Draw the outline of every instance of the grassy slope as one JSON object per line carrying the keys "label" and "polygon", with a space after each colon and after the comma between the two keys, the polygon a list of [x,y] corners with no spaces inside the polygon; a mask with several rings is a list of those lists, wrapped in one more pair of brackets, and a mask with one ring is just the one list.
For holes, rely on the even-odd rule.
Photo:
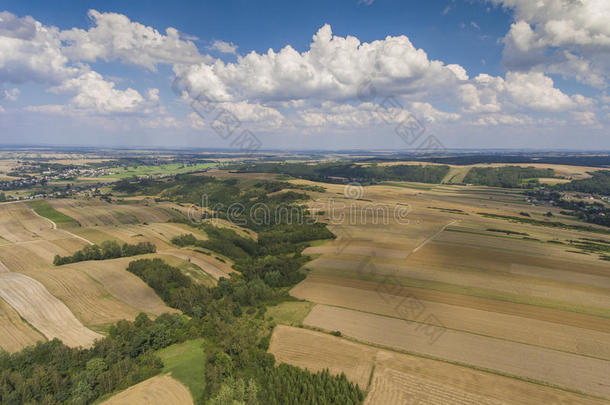
{"label": "grassy slope", "polygon": [[202,397],[205,387],[205,366],[206,362],[205,353],[202,346],[204,339],[196,339],[173,345],[155,352],[163,360],[164,366],[162,373],[171,373],[173,377],[183,383],[188,387],[195,402]]}
{"label": "grassy slope", "polygon": [[44,200],[36,200],[27,203],[34,211],[40,215],[49,219],[57,224],[57,226],[62,228],[69,227],[77,227],[81,225],[76,220],[71,217],[64,214],[56,210],[52,207],[48,201]]}
{"label": "grassy slope", "polygon": [[315,304],[308,301],[287,301],[271,307],[267,308],[267,319],[272,320],[277,323],[292,326],[300,326]]}

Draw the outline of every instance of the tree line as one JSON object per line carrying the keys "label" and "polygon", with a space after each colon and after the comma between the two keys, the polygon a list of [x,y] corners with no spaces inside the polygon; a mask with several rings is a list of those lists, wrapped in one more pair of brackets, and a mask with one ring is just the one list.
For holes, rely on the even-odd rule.
{"label": "tree line", "polygon": [[136,244],[131,244],[125,243],[121,245],[117,241],[111,240],[103,241],[101,246],[96,244],[91,245],[87,245],[70,256],[65,256],[55,255],[53,262],[54,265],[61,265],[83,261],[92,260],[102,260],[133,256],[138,255],[152,253],[156,253],[156,246],[149,242],[140,242]]}
{"label": "tree line", "polygon": [[197,337],[196,327],[189,320],[178,314],[165,314],[152,321],[144,314],[140,314],[134,322],[120,321],[111,327],[107,336],[95,342],[91,348],[87,349],[67,347],[57,339],[26,348],[19,352],[12,354],[0,351],[0,403],[10,405],[33,404],[90,404],[102,395],[124,389],[159,373],[163,366],[161,359],[153,353],[156,350],[184,340]]}
{"label": "tree line", "polygon": [[332,183],[357,182],[368,184],[384,181],[401,181],[431,183],[440,183],[449,171],[449,166],[443,165],[410,165],[402,164],[383,166],[372,163],[365,165],[348,162],[332,162],[330,163],[321,163],[313,165],[304,163],[258,163],[242,165],[235,165],[234,170],[241,172],[276,173],[314,181]]}
{"label": "tree line", "polygon": [[531,188],[539,184],[538,178],[550,178],[555,177],[555,173],[553,169],[543,169],[532,167],[507,166],[501,167],[474,167],[470,169],[464,179],[464,183],[494,187],[513,188]]}

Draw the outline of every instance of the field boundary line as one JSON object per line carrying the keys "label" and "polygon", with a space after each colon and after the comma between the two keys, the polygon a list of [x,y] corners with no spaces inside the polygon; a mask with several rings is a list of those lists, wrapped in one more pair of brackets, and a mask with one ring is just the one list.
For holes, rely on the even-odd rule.
{"label": "field boundary line", "polygon": [[[610,319],[610,312],[604,308],[590,307],[583,307],[594,311],[585,311],[580,308],[556,306],[557,303],[563,303],[563,301],[557,301],[554,306],[553,303],[531,302],[527,301],[528,296],[516,296],[523,299],[518,300],[511,296],[506,295],[511,293],[504,293],[498,290],[485,289],[477,287],[476,289],[460,285],[426,280],[401,276],[395,278],[403,281],[399,285],[406,288],[434,291],[461,296],[471,297],[495,301],[500,301],[520,305],[524,305],[579,314],[604,319]],[[379,283],[385,283],[382,281],[378,281],[374,277],[361,278],[348,271],[341,271],[341,277],[348,279]],[[318,268],[314,274],[317,275],[327,276],[331,273],[330,277],[338,273],[332,268]],[[448,291],[448,287],[466,288],[473,292],[462,292]],[[326,273],[320,273],[320,271],[326,271]],[[587,329],[600,330],[594,328]],[[384,284],[396,285],[390,283]],[[421,283],[426,284],[424,287]],[[420,285],[412,285],[419,283]],[[596,311],[598,309],[603,312]]]}
{"label": "field boundary line", "polygon": [[402,318],[397,316],[377,313],[338,305],[319,303],[314,302],[314,306],[310,311],[316,306],[324,306],[338,308],[346,310],[353,311],[376,316],[390,318],[407,322],[444,328],[444,329],[472,335],[479,336],[491,339],[530,346],[532,347],[550,350],[593,359],[608,362],[610,362],[610,358],[606,358],[558,349],[551,347],[525,342],[510,339],[461,329],[450,327],[443,325],[420,321]]}
{"label": "field boundary line", "polygon": [[[454,361],[420,353],[399,349],[393,347],[361,340],[344,334],[339,338],[383,350],[432,360],[463,367],[521,381],[560,390],[567,392],[605,401],[610,403],[610,398],[602,397],[546,382],[499,371],[456,361]],[[304,325],[302,329],[307,329],[327,334],[333,336],[332,331],[322,328]]]}

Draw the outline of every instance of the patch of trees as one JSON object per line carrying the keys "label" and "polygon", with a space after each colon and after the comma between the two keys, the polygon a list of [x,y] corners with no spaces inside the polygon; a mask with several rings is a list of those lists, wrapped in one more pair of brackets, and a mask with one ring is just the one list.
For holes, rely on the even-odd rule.
{"label": "patch of trees", "polygon": [[537,178],[555,177],[554,169],[541,169],[532,167],[508,166],[503,167],[472,167],[464,178],[464,183],[494,187],[513,188],[517,188],[522,187],[531,188],[539,184]]}
{"label": "patch of trees", "polygon": [[235,263],[235,268],[243,274],[247,280],[260,279],[272,287],[278,287],[291,285],[302,280],[305,276],[298,270],[310,259],[306,256],[301,255],[302,250],[307,246],[306,242],[316,240],[334,238],[333,234],[326,228],[325,224],[280,225],[272,227],[260,233],[257,241],[239,235],[231,229],[221,228],[206,223],[201,226],[208,236],[209,240],[200,240],[191,234],[186,234],[174,237],[171,242],[179,246],[195,246],[211,250],[231,258]]}
{"label": "patch of trees", "polygon": [[83,261],[92,260],[102,260],[133,256],[142,254],[155,253],[156,249],[155,245],[149,242],[140,242],[136,244],[131,244],[125,243],[122,245],[113,240],[108,240],[99,245],[95,244],[86,246],[80,250],[69,256],[65,256],[55,255],[53,262],[54,265],[61,265]]}
{"label": "patch of trees", "polygon": [[353,163],[338,163],[334,162],[311,165],[302,163],[259,163],[235,167],[240,172],[262,172],[282,174],[314,181],[333,183],[356,182],[367,184],[383,181],[404,181],[428,183],[439,183],[449,171],[449,166],[437,165],[406,165],[378,166],[374,164],[369,166],[358,165]]}
{"label": "patch of trees", "polygon": [[[159,259],[142,259],[130,263],[128,270],[139,276],[155,290],[168,305],[190,312],[192,323],[198,325],[196,329],[206,339],[206,366],[205,397],[196,400],[214,404],[234,403],[240,401],[252,404],[360,404],[364,398],[363,392],[343,376],[332,376],[326,371],[314,374],[291,366],[283,365],[276,367],[274,356],[266,352],[270,336],[263,316],[266,304],[287,299],[286,292],[270,286],[260,278],[237,275],[220,279],[217,286],[211,288],[196,284],[178,270]],[[188,294],[187,289],[198,289],[198,294]]]}
{"label": "patch of trees", "polygon": [[[261,382],[263,389],[269,393],[265,403],[271,405],[296,404],[317,404],[322,405],[331,404],[354,405],[359,404],[365,399],[362,391],[349,382],[343,373],[338,377],[331,375],[328,370],[321,371],[314,374],[286,364],[281,364],[277,367],[267,367],[263,369]],[[328,393],[334,393],[334,395],[325,395]]]}
{"label": "patch of trees", "polygon": [[152,321],[144,314],[140,314],[134,322],[120,321],[111,327],[108,336],[95,342],[91,349],[69,348],[56,339],[27,348],[13,354],[0,351],[0,403],[5,404],[88,404],[105,394],[124,389],[159,373],[163,366],[161,359],[154,355],[153,351],[197,336],[193,324],[182,316],[175,314],[165,314]]}
{"label": "patch of trees", "polygon": [[208,289],[192,281],[192,279],[185,275],[177,268],[169,265],[159,258],[153,259],[142,259],[133,261],[128,265],[127,270],[139,277],[153,289],[168,306],[178,309],[187,314],[193,316],[201,317],[205,312],[205,305],[210,302],[211,298]]}
{"label": "patch of trees", "polygon": [[610,195],[610,170],[601,170],[590,173],[591,177],[589,178],[578,180],[574,180],[568,183],[557,185],[557,188],[564,191],[571,191],[604,195]]}
{"label": "patch of trees", "polygon": [[527,233],[520,232],[509,230],[493,228],[487,228],[487,231],[491,232],[504,233],[507,235],[516,235],[529,236],[529,234]]}
{"label": "patch of trees", "polygon": [[[195,401],[215,404],[238,403],[258,404],[279,403],[329,404],[333,403],[360,404],[365,394],[343,376],[331,376],[328,372],[315,374],[289,366],[276,367],[273,355],[267,353],[272,325],[263,318],[267,306],[289,299],[286,288],[301,280],[305,276],[299,271],[310,258],[301,254],[308,241],[335,237],[324,225],[306,221],[294,223],[291,215],[283,211],[262,221],[243,215],[243,226],[256,230],[259,237],[255,240],[240,235],[232,229],[216,227],[206,222],[198,225],[208,236],[208,240],[200,240],[191,234],[180,235],[171,240],[177,245],[204,248],[232,259],[240,273],[234,273],[228,278],[221,278],[216,287],[207,287],[197,283],[184,275],[177,269],[158,259],[142,259],[130,263],[128,270],[143,279],[170,306],[181,310],[190,316],[198,335],[205,338],[206,359],[205,396]],[[306,198],[306,194],[285,189],[293,186],[280,182],[240,183],[236,181],[178,175],[175,180],[150,184],[145,187],[158,187],[162,195],[180,202],[200,202],[202,190],[215,206],[215,215],[226,213],[227,204],[238,202],[247,208],[261,201],[272,212],[280,206],[301,214],[303,219],[308,219],[306,209],[296,204]]]}
{"label": "patch of trees", "polygon": [[[133,322],[121,321],[111,327],[107,337],[95,343],[93,349],[70,349],[56,341],[45,343],[13,355],[0,354],[0,403],[89,404],[101,395],[124,388],[158,373],[163,365],[152,351],[188,339],[204,337],[206,354],[205,397],[195,399],[197,403],[225,404],[240,401],[250,404],[278,404],[291,403],[314,404],[361,404],[365,394],[343,376],[332,376],[327,371],[315,374],[287,365],[275,366],[275,357],[266,352],[269,343],[271,326],[264,318],[267,305],[289,299],[285,289],[272,286],[257,276],[254,271],[221,279],[216,287],[207,287],[196,283],[176,269],[159,259],[142,259],[131,262],[127,269],[140,277],[157,292],[168,305],[180,309],[192,317],[165,314],[152,321],[142,314]],[[272,256],[258,257],[281,270],[282,260]],[[215,237],[226,234],[221,231]],[[299,260],[307,258],[299,254]]]}
{"label": "patch of trees", "polygon": [[557,205],[572,212],[561,211],[562,213],[574,216],[582,220],[582,221],[599,225],[610,227],[610,209],[602,203],[597,202],[591,203],[587,203],[583,201],[564,200],[560,200]]}
{"label": "patch of trees", "polygon": [[553,189],[549,190],[542,188],[531,191],[526,194],[540,201],[551,201],[557,206],[564,209],[560,212],[564,215],[573,216],[585,222],[610,227],[610,208],[603,204],[598,202],[591,203],[580,200],[568,200],[563,198],[561,193]]}
{"label": "patch of trees", "polygon": [[421,157],[410,155],[394,155],[391,159],[377,157],[364,160],[373,162],[396,161],[402,161],[409,160],[457,165],[471,165],[485,163],[507,163],[511,164],[526,163],[540,163],[566,165],[598,167],[610,167],[610,154],[603,155],[597,154],[593,155],[575,154],[555,154],[531,153],[507,154],[503,153],[491,154],[480,154],[459,154],[452,156],[433,156]]}

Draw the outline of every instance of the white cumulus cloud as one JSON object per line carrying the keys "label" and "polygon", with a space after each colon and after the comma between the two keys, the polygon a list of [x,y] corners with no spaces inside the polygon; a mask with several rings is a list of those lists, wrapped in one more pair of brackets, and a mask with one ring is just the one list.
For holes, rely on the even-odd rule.
{"label": "white cumulus cloud", "polygon": [[219,52],[229,54],[236,54],[236,53],[238,46],[230,42],[228,42],[220,40],[215,40],[210,47],[210,48]]}
{"label": "white cumulus cloud", "polygon": [[88,30],[74,28],[67,31],[62,31],[60,36],[65,45],[63,53],[72,59],[92,62],[101,59],[106,61],[117,60],[154,70],[156,65],[160,63],[170,64],[177,63],[195,63],[205,60],[193,42],[189,40],[182,39],[180,33],[174,28],[166,28],[165,36],[155,29],[136,22],[132,22],[125,15],[113,13],[101,13],[95,10],[90,10],[88,14],[94,26]]}

